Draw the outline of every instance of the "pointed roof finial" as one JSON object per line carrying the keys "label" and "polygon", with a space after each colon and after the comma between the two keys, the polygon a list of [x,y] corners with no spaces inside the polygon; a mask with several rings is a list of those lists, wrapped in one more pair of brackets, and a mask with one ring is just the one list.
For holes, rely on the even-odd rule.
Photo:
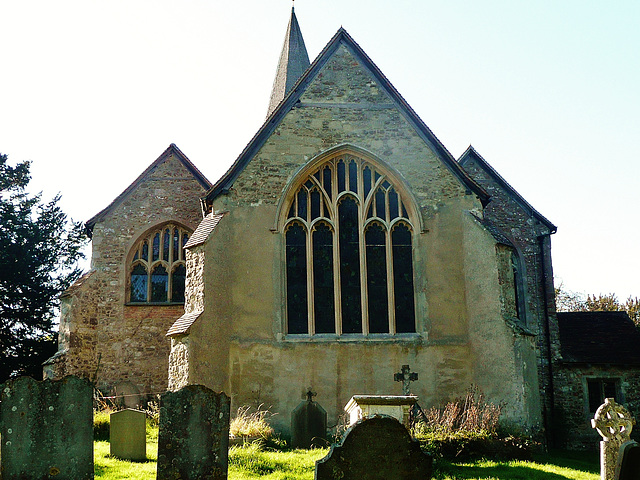
{"label": "pointed roof finial", "polygon": [[279,104],[287,95],[293,86],[310,65],[309,58],[295,13],[293,5],[292,6],[291,17],[288,26],[283,47],[278,64],[276,75],[274,82],[267,117],[271,114]]}

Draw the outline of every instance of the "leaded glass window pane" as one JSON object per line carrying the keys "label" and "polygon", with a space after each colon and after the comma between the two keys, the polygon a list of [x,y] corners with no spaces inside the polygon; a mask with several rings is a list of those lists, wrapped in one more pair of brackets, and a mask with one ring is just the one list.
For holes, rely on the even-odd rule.
{"label": "leaded glass window pane", "polygon": [[180,264],[173,270],[172,277],[171,302],[185,302],[185,291],[186,269],[184,265]]}
{"label": "leaded glass window pane", "polygon": [[167,302],[168,298],[168,274],[165,267],[161,265],[157,265],[153,270],[151,277],[151,302]]}
{"label": "leaded glass window pane", "polygon": [[294,223],[288,229],[286,233],[286,242],[287,308],[288,329],[287,330],[289,334],[301,334],[308,333],[307,304],[307,269],[306,246],[306,230],[298,223]]}
{"label": "leaded glass window pane", "polygon": [[327,224],[322,223],[318,225],[313,233],[313,271],[315,327],[316,333],[335,333],[334,283],[333,266],[333,233]]}
{"label": "leaded glass window pane", "polygon": [[298,216],[307,221],[307,192],[306,188],[302,188],[298,194]]}
{"label": "leaded glass window pane", "polygon": [[311,220],[317,219],[320,215],[320,206],[321,200],[319,191],[316,189],[311,192]]}
{"label": "leaded glass window pane", "polygon": [[148,250],[149,252],[148,242],[145,240],[142,247],[142,259],[146,261],[148,261]]}
{"label": "leaded glass window pane", "polygon": [[352,192],[356,193],[358,192],[357,185],[357,169],[358,167],[355,161],[351,161],[350,163],[349,161],[349,190]]}
{"label": "leaded glass window pane", "polygon": [[169,261],[170,243],[170,232],[167,228],[164,233],[163,242],[163,260],[168,261]]}
{"label": "leaded glass window pane", "polygon": [[395,311],[396,331],[400,333],[415,332],[415,320],[413,286],[412,249],[411,232],[407,226],[403,224],[399,224],[392,230],[392,245],[395,301]]}
{"label": "leaded glass window pane", "polygon": [[146,268],[142,265],[138,264],[133,269],[131,273],[130,294],[130,302],[146,302],[147,300],[148,274]]}
{"label": "leaded glass window pane", "polygon": [[152,257],[152,261],[155,261],[159,259],[160,249],[160,233],[156,233],[153,239]]}
{"label": "leaded glass window pane", "polygon": [[175,261],[179,259],[180,255],[179,256],[180,250],[179,235],[179,231],[178,229],[174,229],[173,244],[173,260]]}
{"label": "leaded glass window pane", "polygon": [[386,235],[382,226],[378,224],[371,224],[365,233],[366,251],[367,281],[368,306],[369,322],[369,331],[372,333],[389,333],[388,305],[387,282],[386,245]]}
{"label": "leaded glass window pane", "polygon": [[359,234],[358,215],[358,205],[352,197],[345,197],[341,202],[338,208],[339,225],[340,259],[340,270],[342,321],[343,333],[362,333],[361,289],[360,284]]}

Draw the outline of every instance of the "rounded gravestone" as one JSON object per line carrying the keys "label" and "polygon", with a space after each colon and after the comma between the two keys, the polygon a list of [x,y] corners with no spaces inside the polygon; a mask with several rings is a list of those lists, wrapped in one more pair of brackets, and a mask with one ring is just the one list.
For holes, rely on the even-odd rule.
{"label": "rounded gravestone", "polygon": [[432,459],[421,450],[418,442],[412,439],[407,429],[393,417],[375,416],[359,421],[350,428],[340,444],[334,446],[326,457],[316,462],[316,480],[423,480],[431,478],[432,468]]}

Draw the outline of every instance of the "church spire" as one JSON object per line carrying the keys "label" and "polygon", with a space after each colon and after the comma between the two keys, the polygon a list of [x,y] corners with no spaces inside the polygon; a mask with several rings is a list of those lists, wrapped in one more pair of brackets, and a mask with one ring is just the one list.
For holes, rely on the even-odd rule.
{"label": "church spire", "polygon": [[300,28],[293,7],[292,7],[290,20],[288,25],[283,47],[279,61],[270,101],[268,112],[268,117],[290,91],[293,86],[310,65],[309,59]]}

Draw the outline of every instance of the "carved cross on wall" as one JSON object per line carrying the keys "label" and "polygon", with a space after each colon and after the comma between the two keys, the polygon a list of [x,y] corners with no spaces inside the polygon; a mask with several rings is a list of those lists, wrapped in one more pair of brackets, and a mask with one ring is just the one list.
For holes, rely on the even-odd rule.
{"label": "carved cross on wall", "polygon": [[409,365],[403,365],[401,368],[401,372],[394,374],[394,381],[403,382],[403,395],[410,395],[410,382],[418,380],[418,373],[412,372],[411,374]]}

